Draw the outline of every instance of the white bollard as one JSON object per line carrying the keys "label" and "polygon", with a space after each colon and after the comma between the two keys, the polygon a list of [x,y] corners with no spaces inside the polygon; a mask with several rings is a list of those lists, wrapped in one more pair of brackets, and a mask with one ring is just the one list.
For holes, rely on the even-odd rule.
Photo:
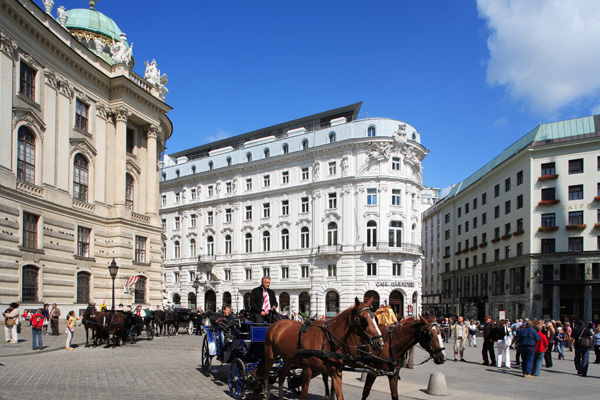
{"label": "white bollard", "polygon": [[447,384],[446,386],[445,376],[440,372],[435,372],[430,375],[429,383],[427,390],[427,394],[431,395],[442,396],[448,396]]}
{"label": "white bollard", "polygon": [[362,382],[366,382],[367,375],[368,373],[367,371],[363,371],[361,375],[360,381]]}

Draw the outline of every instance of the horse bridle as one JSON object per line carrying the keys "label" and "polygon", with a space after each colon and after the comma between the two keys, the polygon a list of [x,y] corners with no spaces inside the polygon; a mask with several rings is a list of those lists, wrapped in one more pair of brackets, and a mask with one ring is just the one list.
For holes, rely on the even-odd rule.
{"label": "horse bridle", "polygon": [[383,345],[381,347],[375,344],[375,340],[381,339],[383,343],[383,335],[379,335],[370,337],[366,330],[369,324],[366,318],[360,315],[362,312],[367,312],[372,320],[376,321],[375,317],[368,305],[357,311],[355,319],[356,324],[361,330],[363,334],[367,339],[370,346],[374,349],[381,349]]}
{"label": "horse bridle", "polygon": [[436,321],[434,321],[422,327],[418,332],[417,339],[420,345],[430,354],[431,358],[435,356],[435,355],[444,351],[446,347],[442,347],[437,349],[432,349],[429,343],[433,337],[433,335],[430,331],[429,328],[433,327],[435,330],[437,335],[441,335],[441,330],[439,326]]}

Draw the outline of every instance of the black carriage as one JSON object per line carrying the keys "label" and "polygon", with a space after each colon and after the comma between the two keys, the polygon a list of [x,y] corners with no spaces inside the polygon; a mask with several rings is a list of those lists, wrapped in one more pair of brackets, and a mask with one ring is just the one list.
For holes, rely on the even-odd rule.
{"label": "black carriage", "polygon": [[177,334],[179,330],[182,326],[189,335],[198,334],[202,333],[202,324],[203,314],[184,308],[175,308],[173,311],[176,316],[173,320],[173,323],[169,324],[168,329],[169,329],[168,334],[171,335]]}
{"label": "black carriage", "polygon": [[127,332],[129,339],[132,344],[135,343],[137,337],[141,336],[145,331],[148,340],[152,340],[154,337],[154,329],[152,317],[148,316],[142,317],[136,314],[129,312],[125,312],[125,328]]}
{"label": "black carriage", "polygon": [[[201,372],[208,377],[211,371],[212,360],[215,359],[223,364],[229,364],[228,381],[229,389],[232,396],[237,399],[243,398],[246,390],[255,390],[261,388],[261,383],[256,377],[254,371],[264,356],[264,341],[269,324],[257,324],[241,316],[234,317],[229,320],[218,323],[216,322],[220,315],[216,313],[208,313],[204,321],[204,330],[206,334],[203,341],[202,347]],[[288,377],[288,387],[297,392],[301,384],[300,376],[301,370],[293,370]],[[277,359],[274,364],[269,379],[271,384],[275,381],[282,364],[281,360]]]}

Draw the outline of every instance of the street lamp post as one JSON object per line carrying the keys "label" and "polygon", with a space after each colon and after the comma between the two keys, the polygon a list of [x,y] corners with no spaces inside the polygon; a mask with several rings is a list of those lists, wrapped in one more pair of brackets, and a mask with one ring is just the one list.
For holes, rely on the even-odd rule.
{"label": "street lamp post", "polygon": [[110,275],[112,278],[112,309],[114,312],[115,308],[115,278],[118,272],[119,267],[116,263],[114,257],[111,263],[108,267]]}
{"label": "street lamp post", "polygon": [[193,286],[195,290],[195,307],[196,311],[198,311],[197,304],[197,299],[198,289],[200,285],[200,282],[197,276],[193,282]]}

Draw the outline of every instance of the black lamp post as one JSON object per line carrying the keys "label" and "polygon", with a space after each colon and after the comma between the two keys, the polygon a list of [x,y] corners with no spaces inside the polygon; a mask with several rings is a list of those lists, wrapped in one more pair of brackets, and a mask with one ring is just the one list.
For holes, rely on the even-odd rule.
{"label": "black lamp post", "polygon": [[193,282],[193,286],[195,290],[195,307],[196,311],[198,311],[197,306],[197,297],[198,289],[200,285],[200,282],[197,276]]}
{"label": "black lamp post", "polygon": [[115,278],[118,272],[119,267],[116,263],[114,257],[111,263],[108,267],[110,275],[112,278],[112,309],[114,312],[115,308]]}

